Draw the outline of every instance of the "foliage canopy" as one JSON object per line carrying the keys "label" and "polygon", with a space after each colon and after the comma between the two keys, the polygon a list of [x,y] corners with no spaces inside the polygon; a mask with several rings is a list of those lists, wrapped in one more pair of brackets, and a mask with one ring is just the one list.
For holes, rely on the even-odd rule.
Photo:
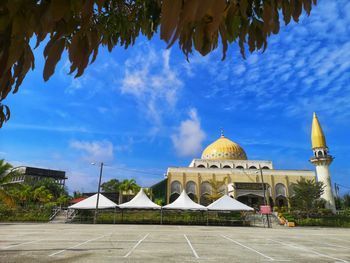
{"label": "foliage canopy", "polygon": [[309,217],[311,211],[320,207],[318,206],[322,206],[322,202],[320,198],[324,191],[324,186],[322,182],[317,182],[313,179],[308,180],[302,177],[293,187],[294,195],[291,199],[292,208],[295,209],[301,210],[305,212],[307,217]]}
{"label": "foliage canopy", "polygon": [[317,0],[137,0],[29,0],[25,1],[17,0],[2,0],[0,4],[0,128],[10,117],[10,108],[2,103],[10,92],[16,93],[29,70],[35,68],[35,59],[30,41],[35,38],[37,47],[48,38],[44,51],[45,64],[43,74],[44,81],[48,80],[54,72],[56,65],[61,58],[63,51],[67,50],[70,63],[70,74],[74,73],[76,78],[82,75],[86,67],[96,59],[100,46],[106,46],[110,52],[117,45],[127,48],[135,43],[137,37],[141,34],[151,39],[160,27],[160,36],[170,47],[177,41],[186,58],[194,49],[204,56],[222,44],[224,59],[229,43],[238,42],[242,56],[245,57],[245,46],[248,45],[250,53],[257,50],[265,50],[267,46],[267,38],[272,34],[278,34],[280,27],[280,13],[287,25],[292,19],[297,22],[303,10],[309,15]]}

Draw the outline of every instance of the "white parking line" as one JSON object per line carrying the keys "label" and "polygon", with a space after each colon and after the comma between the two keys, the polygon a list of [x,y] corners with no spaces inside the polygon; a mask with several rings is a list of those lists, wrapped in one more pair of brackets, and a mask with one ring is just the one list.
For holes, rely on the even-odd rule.
{"label": "white parking line", "polygon": [[195,257],[198,259],[199,257],[192,245],[187,236],[184,234],[184,236],[187,241],[187,242],[191,249]]}
{"label": "white parking line", "polygon": [[280,244],[291,247],[301,250],[305,251],[310,252],[317,255],[328,258],[342,262],[349,263],[348,261],[341,259],[337,258],[324,254],[317,252],[313,250],[298,246],[295,245],[295,244],[288,242],[290,243],[287,243],[275,240],[269,239],[267,239],[267,240]]}
{"label": "white parking line", "polygon": [[30,244],[42,241],[43,240],[45,239],[38,239],[40,240],[31,241],[18,244],[12,245],[5,247],[1,248],[1,250],[2,250],[14,247],[23,245]]}
{"label": "white parking line", "polygon": [[250,247],[244,245],[239,242],[232,239],[226,236],[222,235],[220,236],[238,245],[243,247],[256,253],[272,261],[275,261],[275,259],[273,259],[273,258],[266,255]]}
{"label": "white parking line", "polygon": [[54,256],[68,250],[75,248],[90,242],[93,241],[100,239],[107,236],[109,236],[112,234],[106,234],[108,235],[104,235],[93,239],[88,240],[73,246],[59,251],[51,254],[48,256],[50,257]]}
{"label": "white parking line", "polygon": [[147,238],[150,233],[147,234],[135,244],[129,252],[125,255],[124,254],[124,258],[126,258],[136,249],[138,245],[140,245],[142,241],[143,241]]}

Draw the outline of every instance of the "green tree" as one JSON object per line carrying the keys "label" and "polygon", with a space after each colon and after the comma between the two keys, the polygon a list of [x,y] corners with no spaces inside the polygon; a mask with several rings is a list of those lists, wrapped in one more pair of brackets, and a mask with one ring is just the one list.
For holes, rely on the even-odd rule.
{"label": "green tree", "polygon": [[124,192],[128,193],[126,192],[132,191],[134,193],[138,192],[140,190],[140,186],[138,186],[135,179],[129,179],[131,180],[125,179],[120,183],[119,190],[119,203],[122,203],[124,194]]}
{"label": "green tree", "polygon": [[209,184],[211,185],[211,193],[207,195],[207,197],[211,203],[215,201],[224,195],[226,190],[228,177],[226,177],[222,180],[220,181],[215,178],[209,180]]}
{"label": "green tree", "polygon": [[32,202],[33,202],[33,190],[31,186],[26,184],[20,184],[15,187],[11,188],[10,193],[13,198],[16,202],[18,204],[23,207],[25,207]]}
{"label": "green tree", "polygon": [[108,181],[101,184],[101,188],[103,192],[119,192],[119,188],[120,184],[119,180],[115,179],[112,179]]}
{"label": "green tree", "polygon": [[73,198],[78,198],[83,197],[83,194],[79,191],[74,191],[73,194]]}
{"label": "green tree", "polygon": [[9,163],[8,163],[3,159],[1,159],[0,162],[0,184],[2,184],[6,178],[6,175],[8,175],[8,173],[13,166]]}
{"label": "green tree", "polygon": [[52,195],[54,200],[55,199],[56,199],[63,195],[67,195],[68,194],[65,188],[63,187],[54,180],[55,179],[49,178],[42,178],[44,179],[29,181],[28,184],[34,189],[38,188],[42,186],[44,186]]}
{"label": "green tree", "polygon": [[350,207],[350,194],[345,194],[342,199],[343,199],[343,206],[345,209],[349,209]]}
{"label": "green tree", "polygon": [[41,186],[37,188],[33,191],[33,196],[35,201],[37,201],[41,203],[46,203],[50,202],[53,198],[53,194],[44,186]]}
{"label": "green tree", "polygon": [[280,27],[280,16],[283,16],[284,23],[288,24],[292,19],[297,23],[303,10],[309,15],[316,0],[301,0],[297,1],[277,0],[217,0],[213,1],[195,0],[186,1],[180,0],[136,0],[132,1],[118,0],[65,0],[25,1],[3,0],[0,4],[1,15],[0,36],[0,126],[10,118],[10,110],[2,102],[10,92],[16,93],[29,70],[35,67],[35,60],[31,41],[35,37],[36,47],[45,42],[44,54],[45,62],[43,77],[46,82],[54,72],[56,66],[61,57],[63,51],[67,50],[70,63],[70,73],[76,72],[76,78],[84,73],[85,68],[96,59],[100,46],[106,46],[110,52],[117,44],[126,48],[135,43],[140,34],[150,39],[160,30],[160,38],[166,42],[170,48],[177,40],[180,48],[187,57],[195,48],[200,54],[205,55],[215,50],[221,42],[224,58],[229,45],[237,42],[243,57],[247,45],[250,52],[266,49],[268,37],[272,34],[278,34]]}
{"label": "green tree", "polygon": [[68,204],[69,200],[70,199],[68,195],[61,195],[61,196],[57,198],[56,203],[61,206],[66,206]]}
{"label": "green tree", "polygon": [[11,164],[2,159],[0,161],[0,201],[7,205],[11,207],[15,206],[15,202],[12,196],[9,191],[10,191],[11,186],[10,188],[7,184],[10,180],[11,182],[12,177],[16,175],[17,174],[13,171],[10,170],[14,167]]}
{"label": "green tree", "polygon": [[319,206],[323,204],[322,200],[320,198],[324,191],[324,186],[322,182],[317,182],[313,179],[308,179],[302,178],[293,186],[294,196],[290,199],[293,210],[299,210],[306,213],[307,218],[309,218],[311,211],[316,210]]}

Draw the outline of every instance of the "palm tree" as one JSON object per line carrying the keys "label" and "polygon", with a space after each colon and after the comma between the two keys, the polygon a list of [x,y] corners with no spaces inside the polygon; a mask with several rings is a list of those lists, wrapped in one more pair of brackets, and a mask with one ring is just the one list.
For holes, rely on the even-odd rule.
{"label": "palm tree", "polygon": [[11,194],[18,203],[24,207],[29,203],[31,202],[33,198],[32,188],[30,185],[22,184],[24,185],[20,185],[20,187],[17,187],[11,191]]}
{"label": "palm tree", "polygon": [[131,180],[126,179],[122,181],[119,186],[119,203],[120,205],[123,201],[123,196],[125,191],[126,192],[132,191],[133,193],[137,192],[140,188],[141,187],[137,185],[135,179],[129,179]]}
{"label": "palm tree", "polygon": [[9,163],[8,163],[3,159],[1,159],[0,162],[0,180],[2,179],[3,175],[5,175],[13,166]]}
{"label": "palm tree", "polygon": [[209,184],[211,185],[211,193],[206,197],[212,202],[213,202],[221,197],[225,194],[226,194],[227,185],[226,183],[228,179],[226,176],[223,180],[219,181],[214,178],[209,180]]}
{"label": "palm tree", "polygon": [[3,159],[1,159],[0,162],[0,200],[7,205],[11,207],[12,207],[16,204],[15,203],[12,197],[9,193],[7,187],[4,185],[9,182],[14,175],[15,173],[11,171],[12,165],[8,163]]}
{"label": "palm tree", "polygon": [[46,203],[50,202],[53,198],[53,196],[51,192],[47,189],[46,190],[45,186],[41,186],[37,188],[33,191],[34,199],[40,202],[41,203]]}

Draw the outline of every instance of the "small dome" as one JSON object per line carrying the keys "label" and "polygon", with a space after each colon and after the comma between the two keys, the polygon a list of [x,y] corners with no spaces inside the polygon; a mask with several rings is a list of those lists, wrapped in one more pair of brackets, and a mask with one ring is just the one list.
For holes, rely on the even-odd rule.
{"label": "small dome", "polygon": [[241,146],[227,138],[222,134],[221,137],[211,144],[203,151],[201,159],[222,160],[247,160],[247,156],[245,152]]}

